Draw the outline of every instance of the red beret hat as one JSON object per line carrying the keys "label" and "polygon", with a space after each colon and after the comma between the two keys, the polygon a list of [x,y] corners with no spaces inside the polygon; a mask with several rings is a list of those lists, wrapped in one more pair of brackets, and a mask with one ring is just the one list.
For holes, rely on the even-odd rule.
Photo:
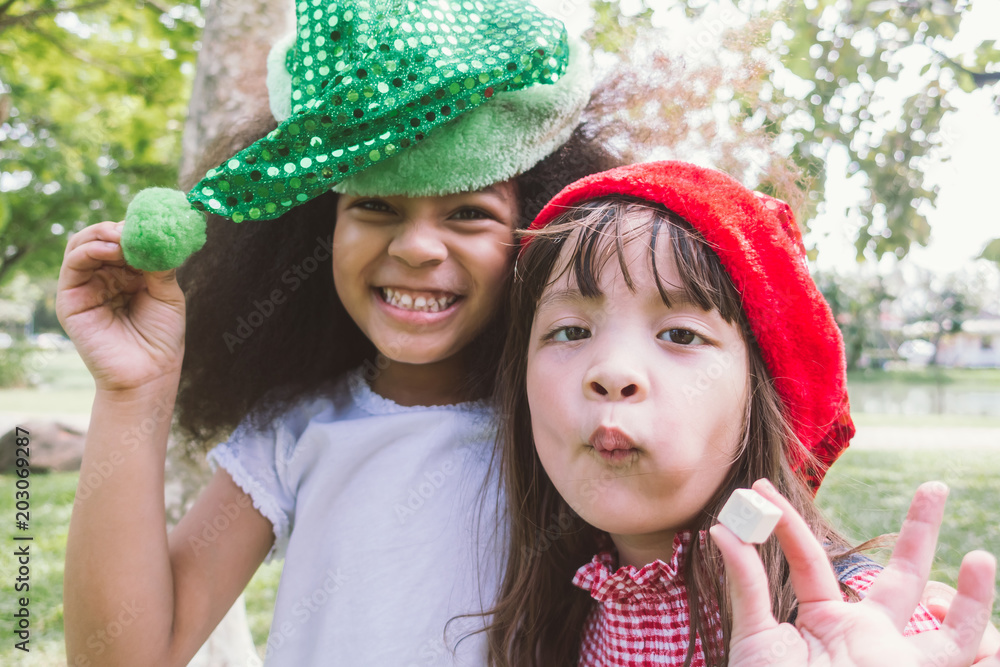
{"label": "red beret hat", "polygon": [[653,162],[621,167],[581,179],[565,188],[543,209],[528,229],[539,229],[583,201],[612,196],[630,196],[661,204],[691,224],[712,247],[740,294],[750,326],[786,410],[786,416],[802,445],[814,456],[819,466],[811,465],[797,446],[789,452],[791,461],[815,491],[828,468],[847,447],[855,429],[849,413],[843,340],[829,307],[808,272],[802,237],[791,210],[785,203],[749,189],[719,171],[680,162]]}

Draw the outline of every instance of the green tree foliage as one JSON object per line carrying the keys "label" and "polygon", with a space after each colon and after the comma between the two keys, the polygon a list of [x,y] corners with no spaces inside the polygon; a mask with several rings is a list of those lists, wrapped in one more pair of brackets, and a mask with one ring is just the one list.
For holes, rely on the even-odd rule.
{"label": "green tree foliage", "polygon": [[[846,146],[850,158],[849,171],[866,175],[868,198],[859,211],[865,221],[856,243],[860,255],[866,248],[881,256],[888,251],[902,257],[913,242],[925,244],[931,231],[923,213],[935,202],[936,190],[925,187],[922,170],[928,157],[940,148],[947,153],[949,138],[941,133],[941,120],[951,108],[946,93],[957,88],[967,92],[976,87],[993,86],[995,101],[1000,93],[999,54],[991,42],[981,42],[973,53],[953,59],[944,56],[959,27],[963,5],[939,0],[889,0],[841,2],[833,0],[816,0],[788,5],[786,23],[794,34],[782,52],[782,63],[795,75],[815,85],[800,106],[811,114],[816,128],[795,145],[795,160],[817,174],[832,144]],[[903,49],[926,61],[920,72],[920,85],[906,96],[900,109],[874,110],[880,82],[899,79]],[[971,70],[958,63],[972,60]]]}
{"label": "green tree foliage", "polygon": [[[857,242],[859,252],[905,254],[912,243],[925,243],[930,232],[924,215],[937,194],[924,184],[923,165],[937,151],[946,155],[948,139],[940,130],[949,91],[990,87],[997,105],[1000,53],[994,42],[982,42],[970,53],[946,56],[966,5],[935,0],[814,0],[784,4],[771,13],[757,11],[753,2],[739,3],[751,21],[724,23],[718,35],[714,64],[693,66],[656,37],[662,30],[651,27],[655,8],[692,21],[723,6],[714,0],[635,0],[626,5],[620,0],[565,0],[570,8],[591,2],[596,16],[589,38],[603,57],[622,65],[617,88],[602,101],[614,120],[603,130],[629,158],[659,157],[654,148],[671,145],[677,158],[712,152],[716,165],[791,202],[806,222],[823,200],[824,165],[831,150],[842,145],[850,154],[850,170],[866,179],[870,196],[851,216],[863,220]],[[16,266],[32,275],[54,274],[69,232],[100,220],[121,218],[130,195],[145,186],[173,184],[202,20],[198,5],[155,0],[0,0],[0,284]],[[899,55],[905,50],[926,60],[920,81],[898,110],[876,110],[879,85],[899,78]],[[790,78],[800,83],[795,92],[784,85]],[[807,189],[813,199],[795,201]],[[722,107],[729,120],[712,111]]]}
{"label": "green tree foliage", "polygon": [[[970,53],[947,56],[968,3],[933,0],[811,0],[785,3],[771,13],[755,9],[765,3],[741,2],[733,20],[717,20],[691,30],[716,34],[715,68],[685,66],[696,97],[695,104],[729,103],[729,126],[710,121],[701,130],[709,140],[737,145],[750,141],[761,147],[761,133],[771,138],[767,168],[758,169],[760,184],[786,194],[788,187],[774,181],[788,178],[786,173],[769,171],[779,156],[789,157],[798,170],[797,185],[811,192],[806,205],[797,208],[806,222],[824,200],[824,169],[831,151],[840,146],[849,154],[849,172],[863,177],[869,197],[849,216],[861,221],[856,243],[859,259],[868,251],[879,257],[889,252],[902,258],[913,243],[925,244],[931,232],[925,215],[936,199],[936,189],[925,184],[923,170],[928,161],[947,155],[949,138],[941,132],[942,119],[952,108],[948,101],[949,91],[988,88],[992,93],[995,107],[1000,111],[1000,50],[993,41],[983,41]],[[608,54],[621,54],[624,45],[639,42],[663,51],[647,59],[647,65],[663,59],[684,63],[690,56],[657,36],[664,31],[651,27],[654,11],[696,21],[721,5],[704,0],[644,0],[641,9],[623,18],[620,0],[593,0],[597,18],[591,41]],[[898,82],[905,62],[924,63],[914,88],[903,92],[901,105],[879,104],[888,83]],[[638,98],[629,113],[665,125],[676,121],[677,96],[665,95],[659,109],[649,110],[648,96]],[[730,171],[752,174],[754,165],[724,160],[715,162]]]}
{"label": "green tree foliage", "polygon": [[202,18],[197,5],[143,0],[0,0],[0,283],[9,278],[15,266],[31,275],[52,275],[59,265],[68,233],[98,221],[123,218],[124,206],[134,192],[146,186],[174,184],[180,153],[180,139]]}
{"label": "green tree foliage", "polygon": [[979,256],[980,259],[986,259],[995,263],[1000,267],[1000,238],[990,241]]}
{"label": "green tree foliage", "polygon": [[987,271],[975,271],[975,266],[939,277],[929,270],[920,270],[915,280],[910,280],[905,293],[898,301],[897,306],[908,324],[925,323],[927,332],[926,337],[935,347],[935,352],[927,364],[932,366],[936,365],[941,341],[947,335],[961,332],[964,321],[975,318],[996,306],[996,295],[990,293]]}
{"label": "green tree foliage", "polygon": [[[898,267],[886,276],[872,270],[840,274],[834,271],[816,271],[814,277],[821,292],[830,306],[844,339],[848,370],[863,368],[865,356],[871,365],[894,358],[901,343],[910,338],[918,337],[925,338],[937,348],[945,336],[959,332],[967,320],[993,316],[1000,297],[998,293],[1000,274],[987,263],[971,264],[962,270],[943,275],[915,266]],[[937,357],[936,351],[928,364],[936,365]]]}
{"label": "green tree foliage", "polygon": [[880,320],[886,306],[893,298],[881,276],[874,274],[869,275],[857,274],[844,276],[831,272],[819,272],[814,276],[822,294],[830,306],[844,339],[847,370],[859,369],[864,353],[884,359],[890,357],[894,351],[892,343],[885,339]]}

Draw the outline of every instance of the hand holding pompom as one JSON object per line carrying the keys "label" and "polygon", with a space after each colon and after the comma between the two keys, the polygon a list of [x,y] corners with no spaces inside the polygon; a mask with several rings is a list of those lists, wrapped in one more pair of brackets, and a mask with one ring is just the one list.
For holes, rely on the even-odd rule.
{"label": "hand holding pompom", "polygon": [[144,272],[127,265],[122,247],[124,224],[107,221],[90,226],[70,237],[60,272],[56,308],[59,320],[94,377],[97,389],[117,392],[141,389],[163,378],[175,383],[183,360],[185,321],[185,300],[173,270]]}

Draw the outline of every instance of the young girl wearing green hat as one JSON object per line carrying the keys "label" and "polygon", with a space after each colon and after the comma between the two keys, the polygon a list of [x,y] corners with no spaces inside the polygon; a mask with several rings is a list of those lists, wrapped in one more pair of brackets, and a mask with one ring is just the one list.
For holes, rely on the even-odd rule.
{"label": "young girl wearing green hat", "polygon": [[[58,315],[95,378],[97,388],[68,542],[65,578],[65,626],[69,665],[184,665],[193,655],[266,557],[285,557],[268,646],[268,665],[482,665],[486,654],[481,633],[457,644],[443,636],[448,619],[488,607],[496,587],[495,545],[477,529],[496,525],[495,502],[478,503],[492,450],[491,410],[486,397],[503,337],[502,298],[511,268],[512,230],[530,218],[561,184],[608,166],[610,158],[589,142],[579,119],[590,89],[585,57],[557,23],[521,0],[478,2],[411,1],[388,11],[385,3],[299,2],[296,37],[277,48],[270,85],[278,127],[214,169],[171,211],[177,193],[152,193],[132,203],[126,223],[100,223],[71,238],[60,276]],[[206,491],[168,536],[163,503],[164,455],[176,402],[178,424],[190,438],[212,443],[237,430],[209,454],[218,468]],[[186,204],[213,213],[207,246],[180,271],[183,294],[172,270],[201,240],[197,217]],[[188,232],[176,221],[194,218]],[[474,629],[455,625],[455,636]]]}

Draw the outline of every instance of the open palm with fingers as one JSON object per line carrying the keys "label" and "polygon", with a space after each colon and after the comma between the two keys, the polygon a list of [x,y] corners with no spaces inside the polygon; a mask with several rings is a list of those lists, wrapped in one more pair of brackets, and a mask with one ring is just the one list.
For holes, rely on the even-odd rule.
{"label": "open palm with fingers", "polygon": [[101,390],[124,390],[136,388],[165,376],[178,374],[183,356],[185,321],[185,301],[173,271],[145,273],[126,266],[120,243],[122,223],[104,222],[86,228],[72,237],[67,246],[59,277],[56,310],[60,322],[72,340]]}
{"label": "open palm with fingers", "polygon": [[[996,560],[986,552],[971,552],[962,560],[957,593],[940,630],[904,637],[902,632],[920,599],[929,573],[948,489],[942,483],[924,483],[916,492],[890,561],[862,602],[846,603],[822,546],[792,506],[764,479],[754,484],[754,488],[784,512],[775,532],[789,565],[790,576],[799,604],[795,624],[777,623],[771,612],[766,575],[756,550],[719,524],[710,529],[724,559],[731,592],[734,618],[730,650],[729,667],[800,666],[912,666],[956,667],[972,664],[991,613]],[[1000,667],[1000,656],[991,656],[977,665]]]}

